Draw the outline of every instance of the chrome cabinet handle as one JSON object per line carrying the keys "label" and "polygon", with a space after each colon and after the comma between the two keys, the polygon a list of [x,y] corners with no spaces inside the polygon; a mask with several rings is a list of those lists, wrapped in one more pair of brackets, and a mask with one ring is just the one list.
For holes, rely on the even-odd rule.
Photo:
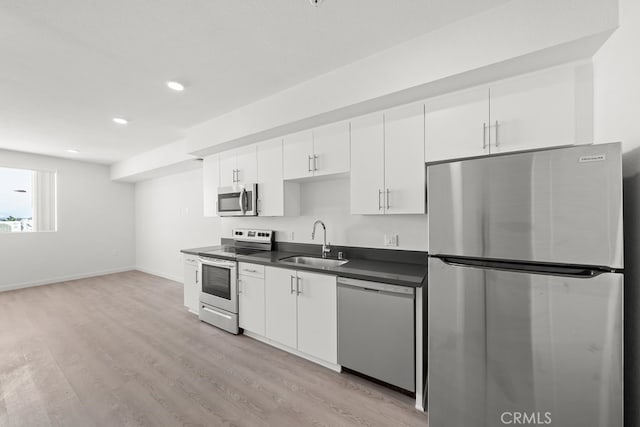
{"label": "chrome cabinet handle", "polygon": [[483,150],[486,149],[486,130],[487,126],[485,121],[483,124]]}
{"label": "chrome cabinet handle", "polygon": [[383,192],[380,188],[378,191],[378,206],[379,210],[382,210],[383,208],[383,204],[382,204],[380,199],[383,193]]}
{"label": "chrome cabinet handle", "polygon": [[294,287],[293,282],[295,277],[296,279],[296,276],[291,275],[290,278],[290,294],[294,294],[295,290],[294,291]]}
{"label": "chrome cabinet handle", "polygon": [[198,284],[198,272],[196,269],[195,274],[195,283]]}
{"label": "chrome cabinet handle", "polygon": [[497,120],[495,123],[495,146],[497,147],[499,146],[498,137],[499,124]]}
{"label": "chrome cabinet handle", "polygon": [[254,273],[258,273],[258,271],[254,269],[244,269],[244,271]]}
{"label": "chrome cabinet handle", "polygon": [[308,156],[308,172],[313,172],[312,165],[311,167],[311,162],[313,158],[313,156],[309,155]]}
{"label": "chrome cabinet handle", "polygon": [[300,278],[298,277],[296,277],[296,294],[298,295],[302,294],[302,291],[300,289]]}
{"label": "chrome cabinet handle", "polygon": [[232,182],[235,183],[236,181],[236,171],[234,168],[232,171]]}
{"label": "chrome cabinet handle", "polygon": [[390,209],[390,191],[387,187],[386,192],[386,208],[387,210]]}
{"label": "chrome cabinet handle", "polygon": [[241,287],[242,281],[240,280],[238,280],[238,294],[243,294]]}
{"label": "chrome cabinet handle", "polygon": [[318,170],[317,163],[319,156],[320,155],[315,155],[313,156],[314,160],[314,171],[317,171]]}

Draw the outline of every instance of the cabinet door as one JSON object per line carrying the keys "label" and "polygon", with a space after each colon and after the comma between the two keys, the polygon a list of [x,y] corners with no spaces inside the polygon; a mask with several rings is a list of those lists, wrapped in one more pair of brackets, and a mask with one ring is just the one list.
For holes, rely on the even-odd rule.
{"label": "cabinet door", "polygon": [[389,111],[384,114],[385,122],[385,207],[387,214],[425,214],[425,196],[426,190],[424,152],[424,106],[420,104],[414,104]]}
{"label": "cabinet door", "polygon": [[264,336],[265,334],[265,286],[264,279],[249,276],[241,275],[238,280],[239,306],[239,326],[248,331]]}
{"label": "cabinet door", "polygon": [[212,217],[217,216],[217,202],[218,188],[220,185],[220,179],[219,160],[217,155],[215,155],[204,158],[203,165],[203,197],[204,217]]}
{"label": "cabinet door", "polygon": [[283,149],[282,140],[279,139],[259,144],[257,147],[257,154],[258,172],[257,176],[258,190],[258,213],[262,216],[284,216],[284,192],[283,169]]}
{"label": "cabinet door", "polygon": [[480,87],[438,97],[427,101],[425,105],[425,162],[431,162],[489,154],[488,130],[489,122],[489,91],[487,87]]}
{"label": "cabinet door", "polygon": [[545,71],[504,81],[492,86],[490,91],[491,107],[491,152],[495,153],[534,149],[544,147],[574,144],[576,140],[575,102],[576,98],[575,90],[574,67],[565,67]]}
{"label": "cabinet door", "polygon": [[383,117],[382,113],[378,113],[356,119],[351,122],[351,174],[350,178],[351,214],[384,214],[384,142]]}
{"label": "cabinet door", "polygon": [[284,137],[283,150],[284,179],[295,179],[313,176],[313,140],[311,131],[304,132]]}
{"label": "cabinet door", "polygon": [[237,164],[236,152],[234,150],[230,151],[224,152],[219,155],[220,173],[220,187],[226,187],[231,186],[235,184]]}
{"label": "cabinet door", "polygon": [[196,313],[198,312],[200,287],[198,265],[195,256],[185,255],[184,258],[184,304],[191,312]]}
{"label": "cabinet door", "polygon": [[314,176],[321,176],[349,172],[350,167],[349,130],[349,122],[342,122],[318,128],[313,130],[313,150],[314,160],[313,162]]}
{"label": "cabinet door", "polygon": [[256,145],[249,145],[251,146],[241,148],[236,150],[237,160],[236,158],[237,166],[236,179],[238,184],[252,184],[257,182],[257,166]]}
{"label": "cabinet door", "polygon": [[298,298],[298,350],[307,354],[332,363],[337,363],[337,292],[336,277],[332,276],[298,271],[297,274],[299,279],[297,288]]}
{"label": "cabinet door", "polygon": [[265,315],[266,321],[265,336],[272,340],[292,348],[297,348],[297,321],[296,323],[297,301],[295,289],[296,272],[292,270],[269,267],[265,267]]}

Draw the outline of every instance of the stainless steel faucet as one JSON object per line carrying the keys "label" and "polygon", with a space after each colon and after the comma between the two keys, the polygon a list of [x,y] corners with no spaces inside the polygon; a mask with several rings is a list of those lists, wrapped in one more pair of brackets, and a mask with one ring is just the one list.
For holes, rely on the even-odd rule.
{"label": "stainless steel faucet", "polygon": [[322,226],[323,230],[323,237],[322,254],[322,258],[326,258],[327,254],[331,252],[330,244],[331,243],[327,244],[326,237],[326,227],[322,220],[316,220],[313,225],[313,230],[311,235],[312,239],[315,239],[316,226],[319,224]]}

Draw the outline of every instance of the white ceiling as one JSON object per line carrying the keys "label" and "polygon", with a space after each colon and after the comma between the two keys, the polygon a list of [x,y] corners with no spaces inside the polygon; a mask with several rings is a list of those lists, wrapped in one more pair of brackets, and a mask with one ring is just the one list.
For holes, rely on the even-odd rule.
{"label": "white ceiling", "polygon": [[[0,148],[75,158],[109,164],[181,138],[185,129],[209,119],[422,34],[508,1],[500,0],[327,0],[318,8],[311,7],[308,0],[67,0],[61,1],[14,0],[0,2]],[[182,82],[188,87],[184,93],[171,92],[164,84],[168,79]],[[115,125],[110,119],[120,115],[132,121],[126,126]],[[79,155],[66,154],[66,149],[79,149]]]}

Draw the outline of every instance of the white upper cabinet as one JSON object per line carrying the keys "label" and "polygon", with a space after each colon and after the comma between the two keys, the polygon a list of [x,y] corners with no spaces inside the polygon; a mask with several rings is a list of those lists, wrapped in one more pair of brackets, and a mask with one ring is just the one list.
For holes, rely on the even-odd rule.
{"label": "white upper cabinet", "polygon": [[234,185],[236,181],[236,176],[237,162],[235,149],[230,151],[224,152],[219,155],[220,173],[220,187],[226,187]]}
{"label": "white upper cabinet", "polygon": [[342,122],[303,132],[285,137],[283,146],[284,154],[284,179],[289,180],[348,172],[350,164],[349,159],[350,154],[349,145],[349,122]]}
{"label": "white upper cabinet", "polygon": [[480,87],[427,100],[425,106],[425,162],[432,162],[455,158],[469,157],[489,154],[488,132],[489,120],[489,89],[485,87]]}
{"label": "white upper cabinet", "polygon": [[350,163],[349,159],[350,155],[349,126],[349,122],[342,122],[318,128],[313,130],[313,166],[314,176],[321,176],[349,172]]}
{"label": "white upper cabinet", "polygon": [[307,131],[287,136],[284,139],[283,147],[284,173],[284,179],[298,179],[313,176],[313,136],[311,131]]}
{"label": "white upper cabinet", "polygon": [[257,158],[256,145],[254,144],[249,146],[240,148],[235,150],[236,154],[237,167],[236,168],[236,184],[252,184],[257,182]]}
{"label": "white upper cabinet", "polygon": [[571,144],[576,143],[576,122],[575,115],[576,93],[575,69],[571,67],[562,67],[504,81],[490,87],[491,122],[491,153],[497,153]]}
{"label": "white upper cabinet", "polygon": [[220,185],[220,180],[219,155],[212,155],[204,158],[203,163],[203,197],[204,217],[212,217],[217,216],[217,210],[218,188]]}
{"label": "white upper cabinet", "polygon": [[373,114],[353,120],[351,125],[351,214],[425,214],[425,207],[424,116],[424,104],[413,104],[382,113]]}
{"label": "white upper cabinet", "polygon": [[425,214],[426,202],[426,185],[424,155],[425,146],[424,139],[424,104],[414,104],[391,110],[384,113],[385,178],[385,213],[390,214]]}
{"label": "white upper cabinet", "polygon": [[284,215],[284,191],[283,168],[283,155],[282,140],[279,139],[258,144],[257,149],[258,174],[257,178],[258,186],[258,214],[264,216],[280,216]]}
{"label": "white upper cabinet", "polygon": [[516,77],[489,85],[431,99],[426,102],[425,135],[425,161],[430,162],[489,154],[593,142],[593,72],[591,64],[573,64]]}
{"label": "white upper cabinet", "polygon": [[225,187],[240,184],[251,184],[257,182],[257,166],[256,145],[248,146],[224,152],[220,154],[220,186]]}
{"label": "white upper cabinet", "polygon": [[385,166],[383,116],[381,112],[356,119],[351,122],[351,175],[350,184],[351,214],[384,214],[385,190],[384,172]]}

